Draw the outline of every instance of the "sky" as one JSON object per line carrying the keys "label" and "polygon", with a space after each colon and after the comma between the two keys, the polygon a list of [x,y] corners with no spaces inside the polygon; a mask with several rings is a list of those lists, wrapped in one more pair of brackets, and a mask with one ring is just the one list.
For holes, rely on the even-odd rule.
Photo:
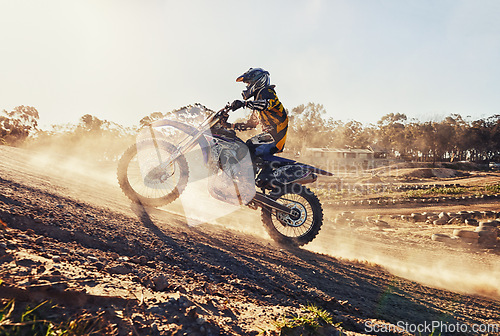
{"label": "sky", "polygon": [[204,0],[0,0],[0,110],[10,110],[19,105],[34,106],[39,112],[41,125],[73,123],[86,113],[127,126],[137,125],[141,118],[155,111],[167,112],[189,104],[199,103],[216,110],[235,99],[240,99],[244,84],[235,82],[236,78],[251,67],[261,67],[269,71],[279,97],[286,109],[311,102],[324,105],[328,117],[343,121],[356,120],[365,124],[375,123],[388,113],[405,113],[410,119],[431,120],[457,113],[476,120],[500,113],[500,1],[494,0]]}

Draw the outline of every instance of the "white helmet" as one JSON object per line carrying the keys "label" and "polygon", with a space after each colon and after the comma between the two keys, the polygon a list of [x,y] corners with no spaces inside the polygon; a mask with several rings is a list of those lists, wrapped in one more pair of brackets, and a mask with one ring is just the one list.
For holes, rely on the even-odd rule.
{"label": "white helmet", "polygon": [[265,87],[270,85],[270,76],[269,72],[261,68],[251,68],[246,72],[235,80],[238,82],[243,82],[247,84],[247,88],[242,93],[243,99],[247,100],[256,94],[256,92]]}

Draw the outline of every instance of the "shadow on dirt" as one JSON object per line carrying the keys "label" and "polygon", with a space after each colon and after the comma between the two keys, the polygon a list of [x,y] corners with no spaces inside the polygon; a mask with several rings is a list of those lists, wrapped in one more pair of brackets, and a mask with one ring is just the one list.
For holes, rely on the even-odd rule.
{"label": "shadow on dirt", "polygon": [[[295,306],[313,304],[328,310],[347,330],[364,331],[363,322],[374,318],[393,323],[404,321],[408,323],[421,323],[425,321],[450,321],[452,316],[468,323],[474,323],[497,318],[500,305],[496,301],[471,297],[429,288],[394,276],[378,267],[355,262],[346,261],[300,249],[287,249],[263,238],[239,233],[220,226],[205,224],[194,227],[188,227],[182,217],[136,205],[132,206],[135,216],[77,201],[3,179],[2,185],[11,189],[12,193],[4,193],[0,202],[0,219],[10,227],[46,236],[41,245],[34,243],[34,247],[39,248],[59,242],[70,242],[71,250],[66,248],[67,258],[71,259],[71,254],[79,253],[79,248],[87,246],[108,255],[114,253],[132,258],[143,257],[153,273],[157,265],[161,265],[160,270],[172,278],[174,285],[186,282],[183,289],[187,291],[196,288],[201,294],[233,299],[232,302],[251,302],[260,306]],[[469,309],[470,302],[480,309],[477,314]],[[178,290],[173,287],[167,290]]]}
{"label": "shadow on dirt", "polygon": [[[215,283],[221,283],[232,287],[227,295],[244,296],[253,301],[269,305],[303,305],[314,304],[330,311],[361,318],[375,317],[396,324],[399,320],[411,323],[421,323],[428,321],[456,322],[452,317],[452,312],[447,313],[438,307],[429,308],[424,298],[426,294],[422,286],[398,278],[375,266],[368,266],[360,263],[341,261],[332,257],[315,253],[299,248],[288,248],[254,237],[244,237],[237,233],[226,229],[216,228],[208,224],[190,228],[183,222],[188,238],[179,240],[171,236],[169,226],[160,219],[155,223],[151,218],[150,213],[161,216],[163,212],[136,205],[134,211],[145,227],[179,254],[183,256],[184,264],[178,266],[184,269],[190,269],[206,275]],[[360,330],[361,325],[346,321],[343,326],[349,329]]]}

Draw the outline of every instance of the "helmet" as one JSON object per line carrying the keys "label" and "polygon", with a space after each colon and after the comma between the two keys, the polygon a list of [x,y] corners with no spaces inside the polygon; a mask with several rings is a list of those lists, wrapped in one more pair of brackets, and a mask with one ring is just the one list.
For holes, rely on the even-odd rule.
{"label": "helmet", "polygon": [[251,68],[246,72],[235,80],[238,82],[243,82],[247,84],[247,88],[242,93],[243,99],[247,100],[256,94],[256,92],[265,87],[270,85],[270,73],[261,68]]}

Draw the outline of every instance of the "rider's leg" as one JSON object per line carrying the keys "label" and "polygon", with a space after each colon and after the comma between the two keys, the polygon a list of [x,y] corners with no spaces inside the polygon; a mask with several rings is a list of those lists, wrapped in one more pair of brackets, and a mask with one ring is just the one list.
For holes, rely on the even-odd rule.
{"label": "rider's leg", "polygon": [[[257,185],[262,186],[266,185],[272,178],[272,162],[264,162],[263,168],[257,178]],[[271,155],[277,152],[277,148],[273,142],[268,144],[263,144],[256,147],[255,152],[256,157],[260,158],[264,156]]]}
{"label": "rider's leg", "polygon": [[274,142],[272,143],[259,145],[255,150],[255,155],[260,157],[273,154],[276,153],[277,149],[275,144]]}

